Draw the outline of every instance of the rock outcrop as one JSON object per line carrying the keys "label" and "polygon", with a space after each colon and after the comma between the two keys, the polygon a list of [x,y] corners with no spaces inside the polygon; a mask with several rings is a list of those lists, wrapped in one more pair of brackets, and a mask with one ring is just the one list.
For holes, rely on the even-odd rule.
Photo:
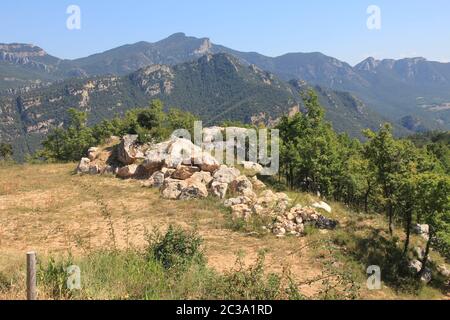
{"label": "rock outcrop", "polygon": [[181,200],[202,199],[211,195],[223,202],[224,206],[230,208],[233,219],[243,219],[248,221],[254,217],[260,217],[269,222],[266,228],[279,237],[290,235],[300,236],[304,234],[305,227],[309,225],[322,229],[333,229],[338,226],[338,222],[327,218],[316,211],[319,209],[331,213],[331,207],[324,202],[315,203],[312,207],[290,206],[291,201],[285,193],[276,193],[266,188],[265,184],[258,179],[257,175],[262,172],[262,167],[258,164],[250,162],[242,162],[242,172],[236,168],[222,165],[210,154],[186,139],[174,138],[157,144],[144,146],[137,144],[137,135],[126,135],[114,149],[105,149],[94,147],[89,149],[88,158],[82,158],[76,170],[82,174],[91,174],[114,173],[118,177],[124,179],[141,179],[143,186],[159,188],[162,198],[170,200]]}
{"label": "rock outcrop", "polygon": [[122,139],[117,151],[118,160],[125,165],[129,165],[135,163],[137,159],[142,159],[144,155],[141,147],[137,144],[138,135],[125,135]]}

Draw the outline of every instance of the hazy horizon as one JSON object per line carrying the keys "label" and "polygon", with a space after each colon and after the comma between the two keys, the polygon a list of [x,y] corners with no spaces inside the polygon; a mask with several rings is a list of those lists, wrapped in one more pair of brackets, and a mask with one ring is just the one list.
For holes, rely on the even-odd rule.
{"label": "hazy horizon", "polygon": [[[113,48],[142,41],[156,42],[178,31],[197,38],[209,37],[213,43],[246,52],[256,52],[272,57],[294,52],[319,52],[354,65],[369,57],[380,59],[398,59],[408,57],[423,57],[431,61],[450,62],[450,52],[450,21],[445,17],[450,8],[450,2],[443,0],[434,0],[431,7],[429,1],[420,0],[410,1],[402,0],[394,2],[385,0],[371,1],[349,1],[345,3],[329,3],[322,0],[312,3],[304,1],[247,1],[243,3],[234,1],[212,3],[200,0],[193,3],[142,1],[111,3],[104,1],[89,2],[85,0],[31,3],[22,0],[11,3],[5,3],[0,14],[0,43],[30,43],[40,47],[53,56],[66,59],[75,59],[106,51]],[[81,30],[69,30],[66,25],[68,6],[75,4],[81,9]],[[368,29],[367,21],[371,15],[367,10],[373,4],[380,9],[380,29]]]}

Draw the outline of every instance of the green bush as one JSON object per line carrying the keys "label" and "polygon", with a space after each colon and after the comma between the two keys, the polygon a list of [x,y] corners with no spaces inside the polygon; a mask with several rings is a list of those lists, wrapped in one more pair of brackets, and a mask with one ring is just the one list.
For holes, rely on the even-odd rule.
{"label": "green bush", "polygon": [[238,257],[235,269],[217,277],[211,286],[208,298],[227,300],[286,300],[288,299],[295,300],[304,299],[286,269],[281,275],[273,273],[267,274],[265,270],[265,256],[264,252],[260,252],[257,259],[256,264],[246,267],[241,256]]}
{"label": "green bush", "polygon": [[201,249],[202,240],[196,231],[190,232],[185,231],[179,227],[175,227],[171,225],[166,233],[163,236],[157,229],[147,236],[149,245],[147,250],[150,257],[152,257],[161,262],[165,269],[179,268],[188,267],[193,262],[202,264],[205,260],[203,253]]}
{"label": "green bush", "polygon": [[43,285],[46,289],[46,290],[53,299],[66,299],[71,297],[73,292],[71,292],[67,286],[67,278],[68,280],[67,268],[73,264],[73,258],[70,254],[67,258],[62,257],[58,259],[51,257],[46,264],[39,264],[38,275],[37,273],[38,281],[38,285]]}

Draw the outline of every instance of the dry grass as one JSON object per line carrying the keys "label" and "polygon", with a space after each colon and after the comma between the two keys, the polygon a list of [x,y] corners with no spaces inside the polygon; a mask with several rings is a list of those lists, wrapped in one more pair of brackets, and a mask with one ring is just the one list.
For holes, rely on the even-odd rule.
{"label": "dry grass", "polygon": [[[42,257],[70,252],[75,255],[81,256],[92,250],[113,247],[110,234],[113,227],[116,245],[120,249],[145,246],[145,231],[156,227],[163,230],[171,224],[177,224],[186,228],[196,228],[205,241],[205,248],[209,265],[220,271],[229,270],[234,266],[237,252],[244,252],[246,262],[254,261],[260,249],[267,249],[268,271],[282,271],[284,266],[290,267],[296,282],[300,283],[320,276],[326,259],[319,253],[326,247],[317,246],[312,248],[307,245],[311,240],[318,241],[329,237],[327,233],[318,232],[310,237],[277,239],[271,236],[259,237],[248,236],[240,232],[235,232],[226,227],[227,223],[224,212],[217,200],[211,200],[178,202],[162,200],[157,190],[145,188],[137,181],[124,181],[110,177],[88,176],[79,176],[72,174],[75,164],[54,164],[52,165],[25,165],[9,167],[0,167],[0,273],[13,274],[18,283],[24,283],[24,259],[26,251],[35,250]],[[345,224],[356,219],[338,204],[333,204],[334,214]],[[23,287],[19,286],[5,293],[0,293],[0,299],[23,299]],[[378,293],[364,292],[362,298],[399,298],[387,288]],[[312,296],[322,289],[319,282],[308,285],[303,285],[300,289],[305,296]],[[380,219],[372,219],[370,223],[382,228]],[[102,211],[102,205],[106,207],[110,215],[106,218]],[[315,200],[311,196],[303,196],[302,201]]]}

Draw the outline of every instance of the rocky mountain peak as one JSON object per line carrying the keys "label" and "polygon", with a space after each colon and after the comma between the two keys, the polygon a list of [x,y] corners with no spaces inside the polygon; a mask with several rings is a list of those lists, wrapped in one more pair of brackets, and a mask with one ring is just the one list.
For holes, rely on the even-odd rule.
{"label": "rocky mountain peak", "polygon": [[355,66],[355,69],[359,71],[367,71],[371,72],[375,70],[380,64],[380,61],[372,57],[368,57],[368,58],[364,60],[360,63]]}
{"label": "rocky mountain peak", "polygon": [[39,57],[46,56],[47,54],[42,48],[35,46],[31,44],[25,44],[14,43],[10,44],[0,44],[0,52],[4,55],[8,55],[12,57],[21,58]]}

